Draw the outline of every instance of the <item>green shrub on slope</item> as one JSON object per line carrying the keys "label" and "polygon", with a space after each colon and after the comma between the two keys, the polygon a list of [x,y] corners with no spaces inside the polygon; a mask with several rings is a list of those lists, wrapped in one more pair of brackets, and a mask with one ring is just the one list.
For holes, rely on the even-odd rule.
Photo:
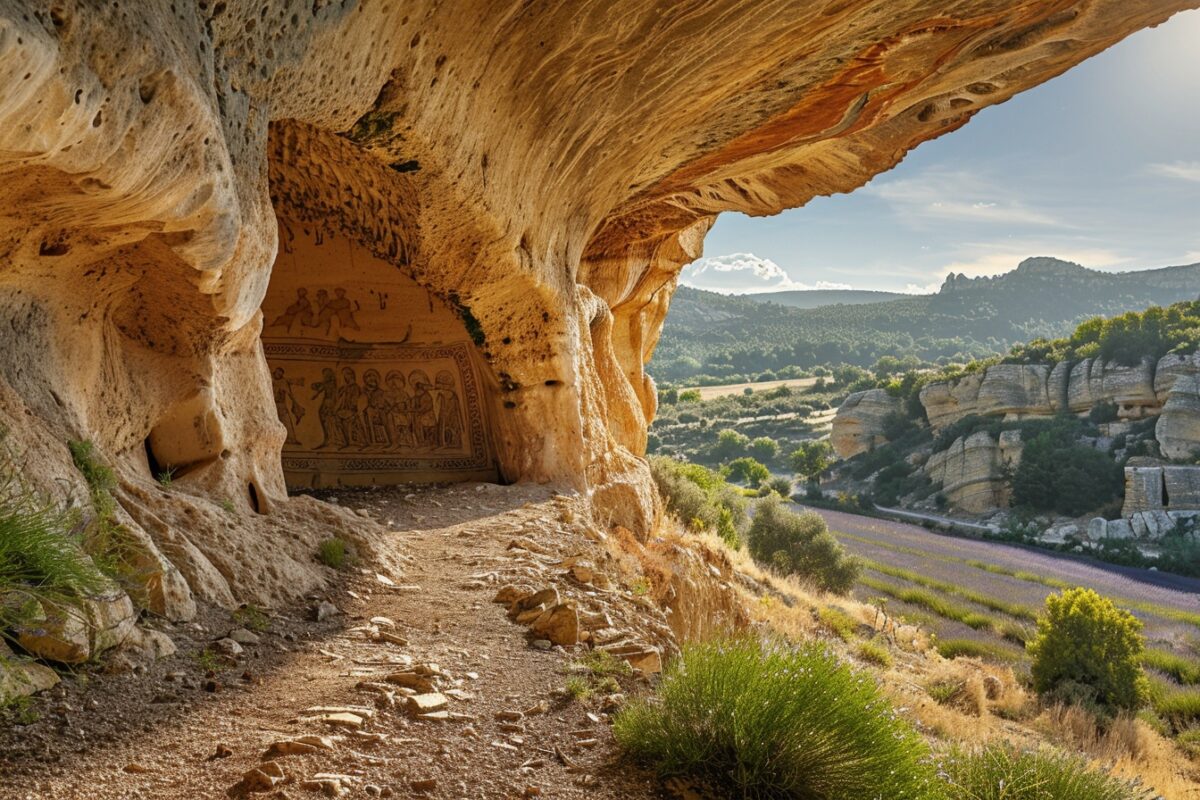
{"label": "green shrub on slope", "polygon": [[662,775],[694,776],[726,791],[728,797],[828,800],[931,800],[942,797],[940,783],[923,739],[904,721],[900,720],[869,677],[851,669],[822,647],[811,643],[795,648],[738,640],[692,646],[667,669],[654,700],[632,702],[618,714],[613,727],[616,739],[633,757],[655,766]]}

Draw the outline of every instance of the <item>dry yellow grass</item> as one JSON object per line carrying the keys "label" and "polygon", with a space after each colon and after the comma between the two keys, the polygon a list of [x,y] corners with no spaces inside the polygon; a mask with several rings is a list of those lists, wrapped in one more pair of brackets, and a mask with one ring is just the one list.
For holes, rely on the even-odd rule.
{"label": "dry yellow grass", "polygon": [[[798,641],[820,636],[849,656],[862,637],[845,643],[820,621],[820,610],[835,607],[887,641],[895,662],[888,668],[870,667],[893,702],[937,747],[957,745],[978,746],[994,740],[1004,740],[1026,748],[1046,744],[1078,752],[1124,777],[1139,778],[1166,800],[1200,800],[1200,771],[1176,746],[1139,720],[1124,717],[1101,731],[1092,717],[1078,708],[1044,707],[1024,689],[1010,667],[991,664],[973,658],[945,659],[931,647],[929,637],[917,626],[897,624],[874,606],[849,598],[826,595],[792,577],[783,577],[755,563],[746,550],[732,551],[716,535],[690,533],[669,519],[654,538],[643,544],[619,532],[613,539],[615,556],[628,580],[646,579],[651,598],[671,600],[671,625],[682,638],[703,638],[739,630],[758,629]],[[930,695],[930,687],[946,683],[954,688],[939,701]]]}

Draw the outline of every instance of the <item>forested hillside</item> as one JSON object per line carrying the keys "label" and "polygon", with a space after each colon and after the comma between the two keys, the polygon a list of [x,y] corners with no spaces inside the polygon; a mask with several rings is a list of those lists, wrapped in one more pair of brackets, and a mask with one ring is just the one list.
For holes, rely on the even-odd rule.
{"label": "forested hillside", "polygon": [[894,292],[842,289],[817,289],[815,290],[795,290],[771,292],[744,296],[761,303],[766,302],[795,308],[808,309],[840,304],[853,305],[882,302],[902,298],[907,295]]}
{"label": "forested hillside", "polygon": [[925,361],[961,361],[1007,352],[1015,344],[1037,338],[1055,338],[1067,335],[1081,322],[1093,316],[1114,316],[1129,311],[1196,298],[1200,292],[1200,264],[1124,273],[1105,273],[1053,258],[1029,258],[1009,273],[994,277],[973,278],[950,274],[938,293],[865,304],[799,309],[745,297],[733,297],[681,287],[675,297],[649,372],[660,382],[699,383],[702,376],[741,380],[761,373],[840,363],[870,366],[883,356],[912,356]]}

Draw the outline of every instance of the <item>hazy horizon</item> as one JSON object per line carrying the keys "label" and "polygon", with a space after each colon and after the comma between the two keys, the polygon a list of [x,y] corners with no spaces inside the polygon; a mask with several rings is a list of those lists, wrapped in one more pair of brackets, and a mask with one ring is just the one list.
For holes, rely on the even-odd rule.
{"label": "hazy horizon", "polygon": [[1184,11],[1157,28],[1141,31],[1059,77],[978,114],[966,127],[916,148],[897,167],[850,194],[816,198],[806,206],[761,219],[732,213],[722,214],[705,242],[705,257],[684,269],[681,284],[726,293],[845,288],[913,293],[935,291],[949,272],[978,276],[1007,273],[1026,257],[1051,256],[1103,271],[1131,271],[1200,262],[1200,84],[1200,12]]}

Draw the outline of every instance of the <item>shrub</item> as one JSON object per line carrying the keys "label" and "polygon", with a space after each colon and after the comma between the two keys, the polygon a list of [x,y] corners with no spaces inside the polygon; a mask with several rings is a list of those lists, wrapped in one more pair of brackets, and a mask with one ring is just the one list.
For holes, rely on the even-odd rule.
{"label": "shrub", "polygon": [[824,519],[812,512],[797,513],[787,509],[777,497],[771,496],[759,501],[747,535],[747,539],[751,555],[760,562],[774,566],[785,574],[795,574],[811,581],[822,590],[839,593],[848,593],[861,572],[861,566],[828,531]]}
{"label": "shrub", "polygon": [[17,467],[0,445],[0,599],[0,634],[47,614],[83,616],[82,606],[87,598],[111,590],[112,584],[82,549],[81,537],[78,532],[78,514],[59,508],[49,500],[36,495],[20,480]]}
{"label": "shrub", "polygon": [[952,751],[942,765],[952,798],[964,800],[1148,800],[1154,796],[1153,792],[1089,767],[1086,759],[1043,750],[1039,751],[1018,750],[1007,744],[994,744],[980,751],[971,752],[960,750]]}
{"label": "shrub", "polygon": [[1078,516],[1099,508],[1119,496],[1123,489],[1124,477],[1122,468],[1104,453],[1075,441],[1079,423],[1074,420],[1055,420],[1025,443],[1020,461],[1012,480],[1014,503],[1042,510],[1052,510],[1070,516]]}
{"label": "shrub", "polygon": [[872,680],[840,663],[835,655],[814,642],[796,648],[739,640],[690,646],[666,671],[654,701],[633,701],[617,715],[613,730],[618,743],[637,759],[654,765],[661,774],[694,776],[725,790],[726,795],[748,798],[937,798],[939,783],[923,739],[893,711]]}
{"label": "shrub", "polygon": [[345,541],[337,537],[333,537],[320,542],[318,548],[318,558],[321,563],[334,569],[341,569],[347,562],[347,545]]}
{"label": "shrub", "polygon": [[700,465],[683,463],[665,456],[656,456],[649,459],[652,475],[669,511],[686,525],[703,530],[713,530],[734,550],[740,548],[742,532],[748,523],[745,500],[719,474]]}
{"label": "shrub", "polygon": [[747,457],[733,459],[723,470],[726,478],[737,483],[745,483],[755,489],[770,478],[770,473],[767,467],[753,458]]}
{"label": "shrub", "polygon": [[829,467],[833,460],[833,450],[831,444],[824,440],[808,440],[800,442],[798,446],[789,456],[789,461],[793,470],[802,477],[814,482]]}
{"label": "shrub", "polygon": [[1087,698],[1104,708],[1136,709],[1146,697],[1147,685],[1140,663],[1144,649],[1142,623],[1130,613],[1119,609],[1110,601],[1090,589],[1079,587],[1048,596],[1044,615],[1038,618],[1037,634],[1026,647],[1032,659],[1032,676],[1035,690],[1041,694],[1065,696],[1075,700]]}
{"label": "shrub", "polygon": [[768,484],[771,490],[786,499],[791,497],[793,487],[792,480],[785,477],[777,477],[771,479]]}
{"label": "shrub", "polygon": [[778,454],[779,450],[779,444],[774,439],[764,436],[755,438],[751,441],[748,447],[749,456],[761,462],[770,462],[774,460]]}
{"label": "shrub", "polygon": [[712,457],[719,462],[723,462],[745,455],[750,442],[750,438],[734,429],[722,429],[718,434],[716,443],[712,446]]}

